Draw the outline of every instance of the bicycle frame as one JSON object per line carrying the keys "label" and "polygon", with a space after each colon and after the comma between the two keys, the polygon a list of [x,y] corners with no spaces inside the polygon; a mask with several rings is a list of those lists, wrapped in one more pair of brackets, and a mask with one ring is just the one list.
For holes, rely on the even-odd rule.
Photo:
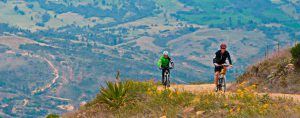
{"label": "bicycle frame", "polygon": [[169,68],[165,70],[164,75],[164,82],[163,83],[165,87],[168,87],[170,84],[170,72],[169,71],[173,68]]}
{"label": "bicycle frame", "polygon": [[227,69],[228,65],[225,64],[220,66],[224,67],[222,68],[220,73],[219,74],[218,78],[217,91],[221,91],[226,92],[226,75],[228,68]]}
{"label": "bicycle frame", "polygon": [[164,79],[165,83],[164,81],[165,85],[167,85],[169,81],[170,74],[169,70],[166,70],[164,74]]}

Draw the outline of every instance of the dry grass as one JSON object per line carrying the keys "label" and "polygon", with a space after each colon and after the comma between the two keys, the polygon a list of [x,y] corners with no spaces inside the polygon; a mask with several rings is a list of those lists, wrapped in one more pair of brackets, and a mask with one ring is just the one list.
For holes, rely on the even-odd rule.
{"label": "dry grass", "polygon": [[[117,108],[113,108],[108,106],[102,101],[96,100],[92,101],[83,107],[78,112],[65,114],[63,117],[69,118],[78,117],[159,117],[165,115],[169,117],[174,117],[183,111],[184,107],[189,105],[193,98],[193,94],[187,92],[183,92],[167,90],[158,90],[157,87],[158,86],[155,82],[151,81],[141,82],[130,81],[131,83],[130,88],[127,95],[128,99],[130,99],[124,106]],[[97,95],[101,97],[101,94]]]}
{"label": "dry grass", "polygon": [[130,89],[127,96],[131,100],[127,102],[121,108],[112,108],[100,101],[96,99],[83,107],[77,112],[66,114],[63,117],[69,118],[78,117],[82,118],[87,117],[103,117],[107,118],[114,117],[159,117],[164,116],[172,118],[175,117],[193,117],[240,118],[240,117],[247,118],[257,117],[260,118],[280,118],[285,117],[292,118],[296,118],[300,117],[300,105],[297,101],[287,97],[272,97],[268,94],[258,94],[258,92],[263,92],[300,93],[300,89],[299,87],[300,83],[299,74],[297,69],[292,71],[287,70],[287,65],[291,64],[291,56],[288,50],[283,50],[278,53],[271,55],[266,59],[248,68],[244,75],[239,78],[237,83],[230,89],[235,91],[234,92],[225,94],[221,93],[210,92],[192,93],[185,90],[181,90],[174,88],[174,90],[165,90],[160,88],[158,84],[152,81],[139,82],[131,81]]}
{"label": "dry grass", "polygon": [[263,118],[279,118],[286,117],[293,118],[300,117],[300,108],[299,103],[295,103],[292,99],[277,97],[279,98],[272,99],[268,94],[260,95],[255,92],[257,88],[256,85],[245,86],[245,82],[238,85],[240,89],[238,89],[236,93],[228,94],[228,95],[212,93],[205,94],[201,94],[197,96],[199,98],[195,100],[196,106],[196,111],[205,111],[201,117],[217,117],[240,118],[248,118],[252,117]]}
{"label": "dry grass", "polygon": [[[261,92],[267,92],[288,93],[300,93],[300,87],[299,89],[300,81],[300,70],[296,69],[289,70],[288,65],[291,64],[291,60],[292,58],[288,48],[287,50],[283,50],[278,53],[275,53],[271,55],[269,55],[267,59],[265,59],[254,65],[249,67],[243,75],[238,78],[237,83],[247,82],[245,84],[250,85],[254,84],[258,86],[258,91]],[[231,90],[236,90],[238,86],[233,86],[232,85]]]}
{"label": "dry grass", "polygon": [[224,93],[206,92],[192,94],[184,91],[174,90],[175,91],[167,90],[161,90],[157,89],[157,84],[148,80],[147,82],[133,82],[131,89],[132,90],[130,96],[134,98],[132,102],[128,102],[125,106],[117,109],[113,109],[108,107],[104,104],[96,100],[91,102],[76,112],[63,115],[66,118],[72,118],[76,117],[81,118],[95,118],[126,117],[158,117],[165,116],[169,118],[180,117],[196,117],[237,118],[243,117],[244,118],[252,117],[269,118],[269,117],[276,118],[286,117],[293,118],[300,117],[300,105],[292,100],[293,99],[279,97],[275,98],[270,97],[268,94],[260,95],[256,93],[257,87],[256,85],[247,86],[245,81],[238,85],[238,89],[236,93],[222,94]]}

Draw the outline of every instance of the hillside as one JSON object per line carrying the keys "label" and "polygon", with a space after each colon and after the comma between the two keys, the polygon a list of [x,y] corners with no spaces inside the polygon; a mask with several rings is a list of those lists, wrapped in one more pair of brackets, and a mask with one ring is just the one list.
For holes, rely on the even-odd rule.
{"label": "hillside", "polygon": [[300,43],[291,49],[282,50],[267,56],[264,60],[252,65],[246,69],[245,73],[238,78],[236,83],[230,84],[228,82],[229,89],[226,93],[220,92],[217,93],[213,91],[215,86],[214,84],[188,85],[171,85],[171,88],[166,89],[154,81],[146,81],[142,82],[134,81],[126,81],[118,83],[112,82],[107,82],[106,87],[102,87],[96,98],[90,102],[81,106],[79,110],[72,113],[67,113],[62,116],[66,118],[79,117],[223,117],[268,117],[277,118],[286,117],[295,118],[300,117],[300,104],[299,85],[300,81],[299,74],[299,67],[294,65],[293,63],[297,64],[296,58],[291,54],[291,50],[294,50],[293,54],[300,52]]}
{"label": "hillside", "polygon": [[275,53],[268,57],[268,58],[261,61],[247,68],[244,74],[243,74],[238,78],[237,79],[238,83],[243,83],[243,81],[246,85],[250,85],[254,84],[257,85],[258,91],[263,92],[281,93],[298,94],[300,93],[300,87],[299,89],[300,81],[300,72],[299,68],[295,68],[293,63],[292,62],[292,57],[289,49],[286,50],[283,50],[278,53]]}
{"label": "hillside", "polygon": [[[126,81],[118,83],[112,82],[107,82],[106,87],[102,87],[96,98],[90,102],[81,106],[79,110],[72,113],[71,112],[63,115],[64,118],[80,117],[152,117],[220,117],[224,118],[239,117],[265,117],[280,118],[285,117],[296,118],[300,116],[300,104],[299,85],[300,81],[299,76],[299,68],[293,64],[294,57],[293,59],[290,49],[286,49],[267,56],[264,60],[252,65],[246,69],[245,73],[238,78],[236,83],[230,84],[228,82],[229,89],[226,93],[220,92],[217,93],[213,91],[215,86],[214,84],[188,85],[171,85],[171,88],[166,89],[154,81],[146,81],[142,82],[134,81]],[[300,52],[300,43],[296,46]]]}
{"label": "hillside", "polygon": [[[264,117],[281,118],[283,117],[296,118],[300,116],[300,103],[299,105],[300,95],[274,94],[260,93],[256,93],[256,85],[246,86],[244,83],[239,85],[240,89],[234,93],[216,93],[212,91],[214,85],[172,85],[172,89],[161,89],[158,84],[152,81],[138,82],[128,81],[117,84],[111,83],[107,83],[108,88],[102,88],[96,98],[90,102],[82,105],[78,111],[67,113],[61,116],[64,118],[71,118],[76,117],[80,118],[89,117],[93,118],[121,117],[160,117],[162,118],[169,117],[173,118],[178,117],[220,117],[224,118],[239,117]],[[202,90],[198,88],[204,88]]]}
{"label": "hillside", "polygon": [[211,82],[213,73],[212,58],[220,43],[224,42],[228,44],[235,66],[228,74],[228,78],[232,81],[236,75],[242,74],[247,66],[264,56],[264,53],[277,47],[278,42],[282,46],[290,45],[298,40],[300,36],[299,28],[300,10],[300,0],[165,0],[0,0],[0,81],[0,95],[6,97],[0,98],[0,117],[42,117],[50,113],[60,114],[79,107],[79,102],[92,100],[99,91],[99,86],[104,84],[108,80],[113,80],[115,71],[120,70],[122,74],[122,79],[144,80],[149,79],[160,80],[160,72],[157,68],[155,63],[161,54],[163,50],[168,50],[175,62],[176,67],[172,72],[172,82],[184,84],[196,82]]}

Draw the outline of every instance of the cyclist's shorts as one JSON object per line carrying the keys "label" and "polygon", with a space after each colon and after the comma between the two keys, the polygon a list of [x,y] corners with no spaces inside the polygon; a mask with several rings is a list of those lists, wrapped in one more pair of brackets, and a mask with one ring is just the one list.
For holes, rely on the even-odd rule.
{"label": "cyclist's shorts", "polygon": [[223,67],[221,66],[215,66],[215,72],[221,72],[221,71]]}

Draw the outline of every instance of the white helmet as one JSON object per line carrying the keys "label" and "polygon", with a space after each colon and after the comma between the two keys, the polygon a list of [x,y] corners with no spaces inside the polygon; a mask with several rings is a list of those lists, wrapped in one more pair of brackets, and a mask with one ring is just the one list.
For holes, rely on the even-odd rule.
{"label": "white helmet", "polygon": [[163,54],[164,55],[168,55],[169,54],[168,51],[164,51]]}

